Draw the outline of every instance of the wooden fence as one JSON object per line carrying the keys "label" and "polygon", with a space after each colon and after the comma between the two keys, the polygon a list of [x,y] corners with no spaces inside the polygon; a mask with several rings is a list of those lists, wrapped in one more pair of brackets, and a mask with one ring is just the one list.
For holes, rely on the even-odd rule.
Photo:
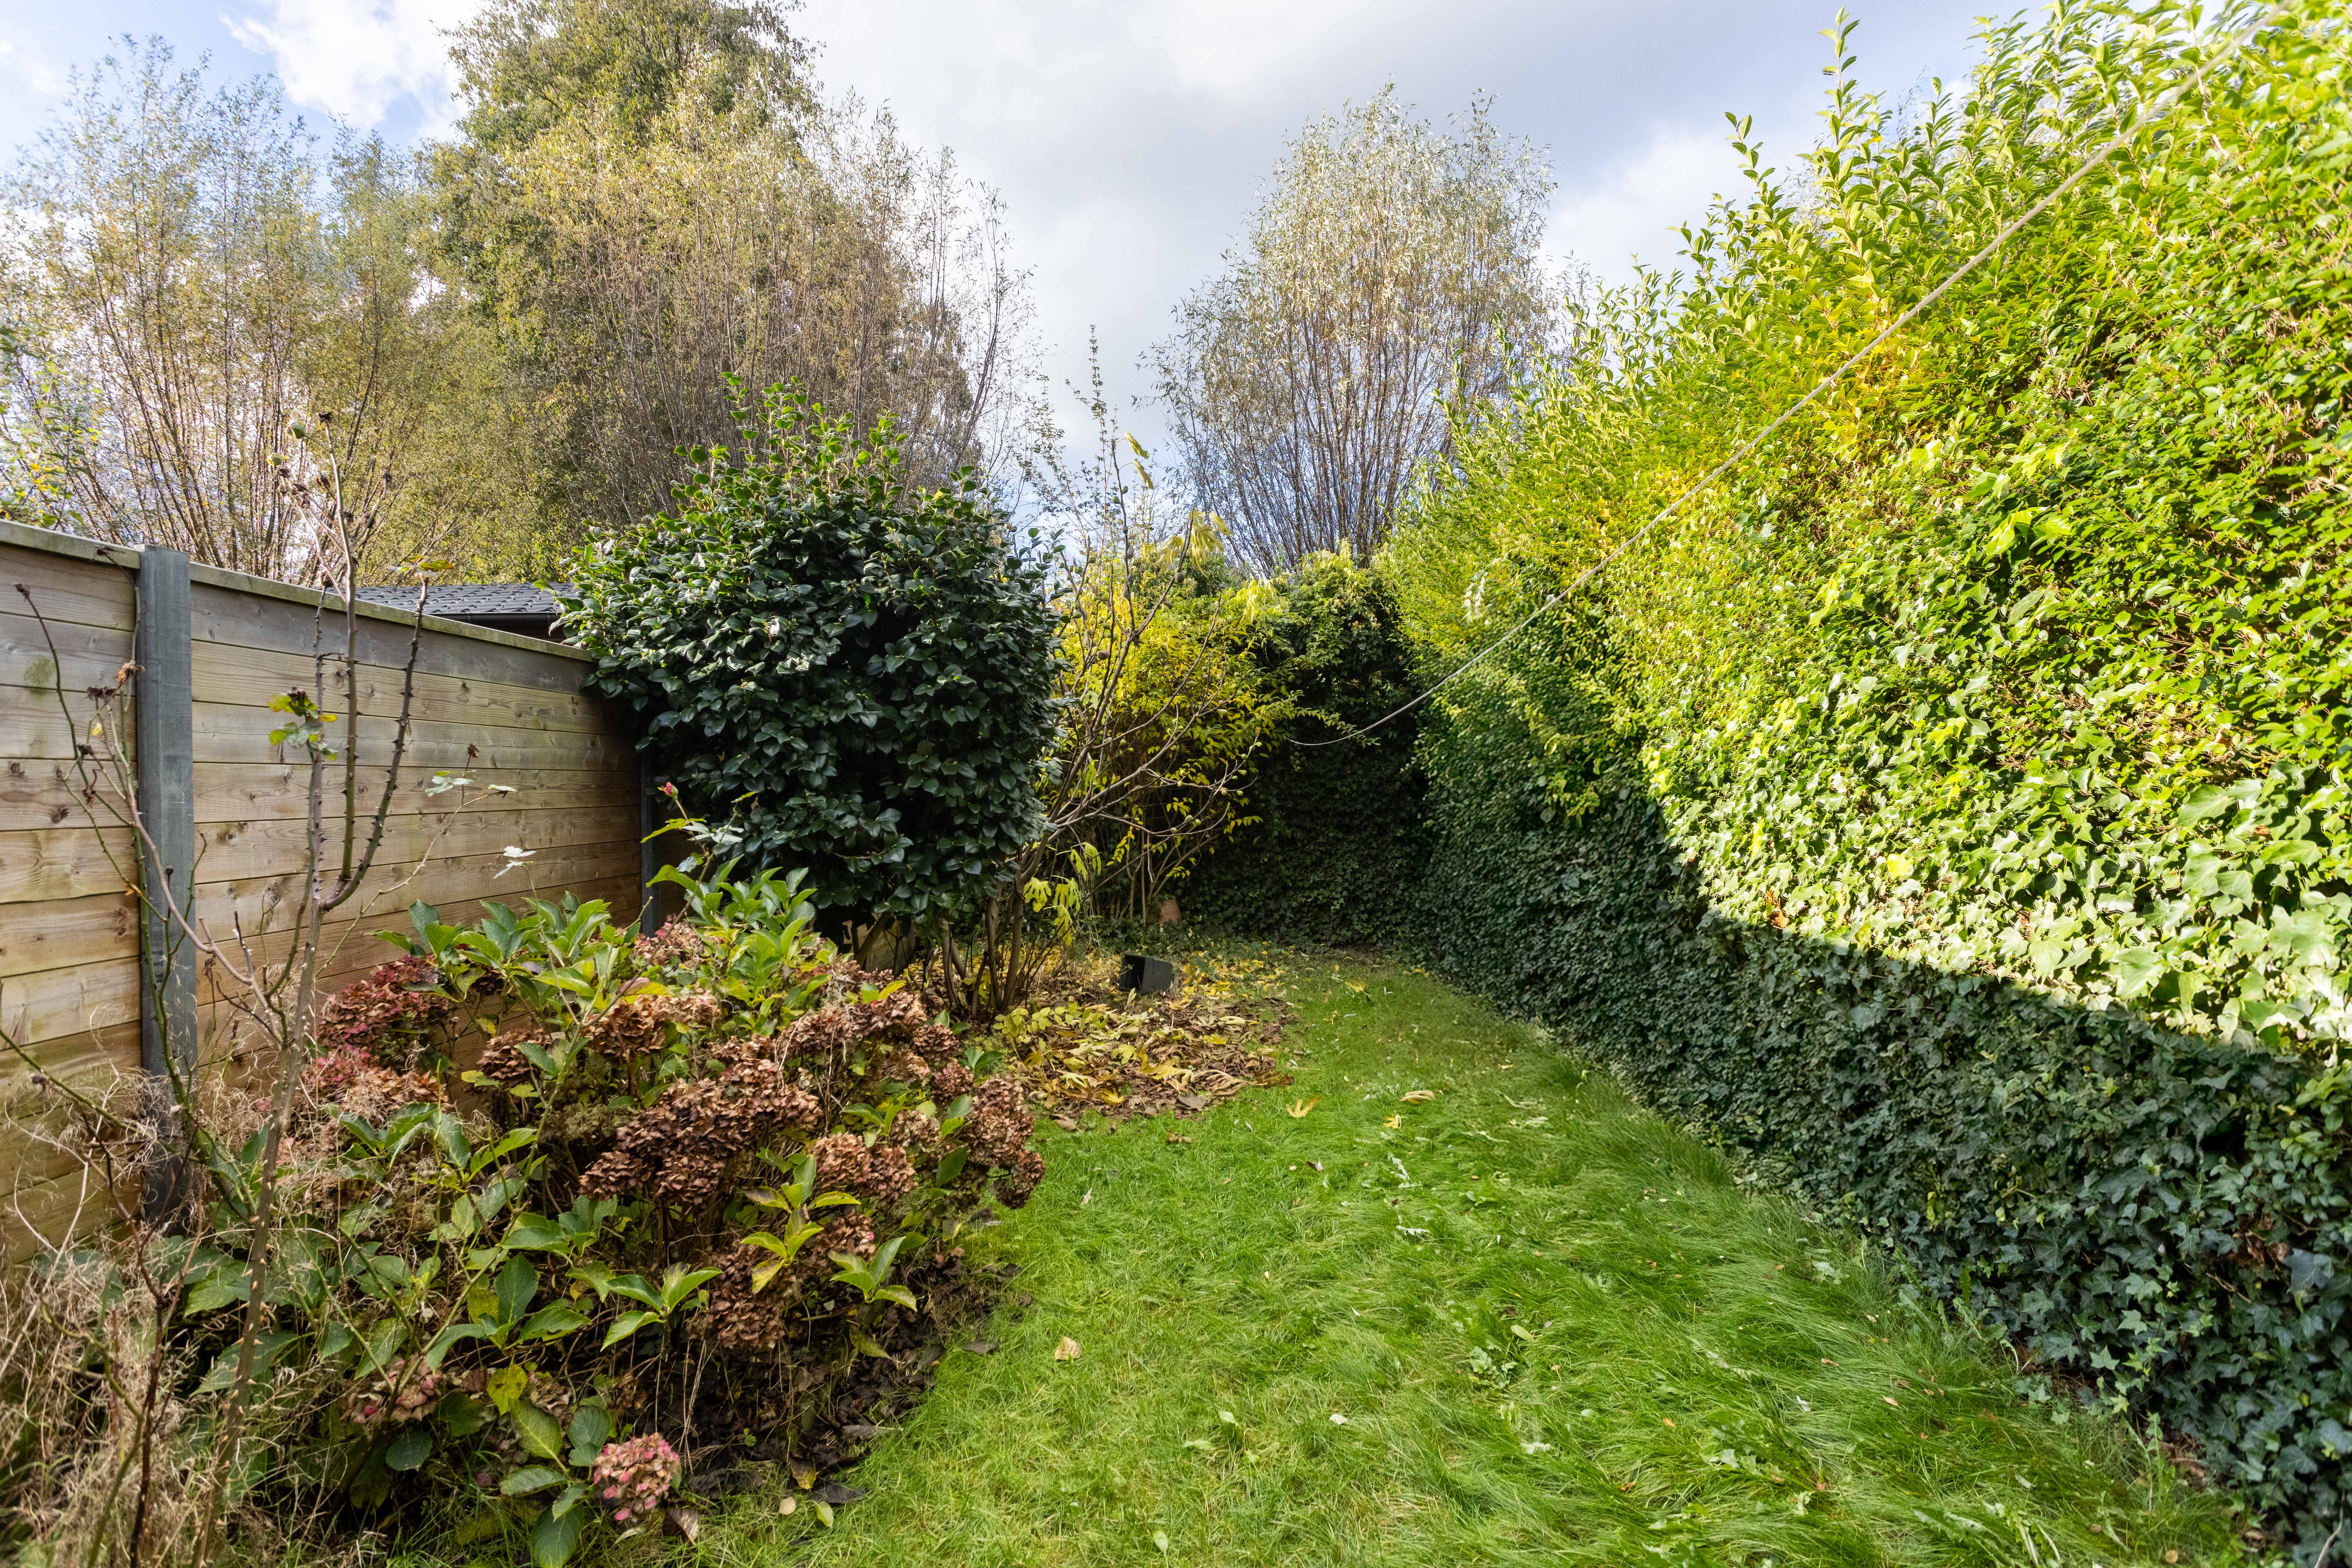
{"label": "wooden fence", "polygon": [[[206,1070],[250,1075],[259,1054],[194,966],[161,964],[143,984],[138,901],[128,884],[142,874],[117,797],[85,798],[77,747],[134,752],[139,791],[169,860],[176,836],[192,842],[195,914],[214,931],[273,929],[278,952],[302,870],[309,767],[298,745],[272,745],[274,696],[313,686],[321,595],[302,589],[34,529],[0,522],[0,1023],[14,1047],[0,1047],[0,1257],[15,1258],[111,1218],[111,1203],[79,1162],[47,1141],[63,1088],[100,1091],[142,1071],[142,1002],[148,1069],[159,1064],[158,1010],[192,1009]],[[634,915],[642,888],[646,795],[630,739],[581,689],[585,655],[558,645],[427,617],[416,669],[412,736],[374,870],[328,925],[321,991],[335,989],[391,954],[370,931],[407,926],[407,906],[420,898],[457,922],[476,918],[484,901],[572,893],[611,900],[623,920]],[[361,812],[381,800],[414,617],[362,604],[356,703],[331,682],[322,706],[356,709]],[[114,684],[137,648],[135,733],[90,735],[90,688]],[[331,647],[341,647],[339,605],[323,621]],[[354,721],[347,714],[328,730],[340,750]],[[474,782],[435,794],[435,774]],[[341,771],[328,798],[340,815]],[[507,846],[531,851],[510,865]]]}

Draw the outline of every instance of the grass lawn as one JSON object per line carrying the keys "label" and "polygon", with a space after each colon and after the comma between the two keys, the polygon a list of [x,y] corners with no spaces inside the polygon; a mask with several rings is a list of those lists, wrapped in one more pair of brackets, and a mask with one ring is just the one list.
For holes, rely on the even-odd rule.
{"label": "grass lawn", "polygon": [[1287,959],[1286,992],[1299,1008],[1295,1089],[1252,1092],[1199,1120],[1040,1134],[1052,1173],[1029,1208],[973,1245],[976,1255],[1017,1259],[1028,1307],[1007,1305],[982,1332],[993,1352],[952,1352],[929,1398],[843,1480],[871,1492],[824,1529],[805,1504],[783,1516],[777,1493],[742,1498],[708,1524],[697,1555],[725,1564],[916,1564],[1994,1563],[2074,1567],[2235,1560],[2233,1517],[2221,1498],[2190,1489],[2120,1426],[2058,1399],[2030,1403],[2006,1352],[1930,1310],[1906,1308],[1885,1275],[1783,1203],[1740,1188],[1721,1156],[1641,1110],[1612,1081],[1428,977],[1391,966]]}

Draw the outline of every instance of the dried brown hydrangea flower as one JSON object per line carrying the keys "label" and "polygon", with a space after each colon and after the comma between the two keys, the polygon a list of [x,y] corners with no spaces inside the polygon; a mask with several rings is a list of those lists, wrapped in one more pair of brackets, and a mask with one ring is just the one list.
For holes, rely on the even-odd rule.
{"label": "dried brown hydrangea flower", "polygon": [[1010,1167],[1025,1146],[1034,1128],[1034,1116],[1028,1111],[1019,1083],[1007,1075],[990,1079],[975,1091],[971,1114],[964,1131],[974,1157],[989,1166]]}
{"label": "dried brown hydrangea flower", "polygon": [[409,1104],[442,1104],[446,1097],[438,1080],[429,1074],[396,1072],[378,1065],[358,1048],[343,1045],[313,1057],[304,1067],[301,1083],[312,1104],[325,1110],[350,1114],[373,1124],[382,1124],[394,1112]]}
{"label": "dried brown hydrangea flower", "polygon": [[329,998],[320,1010],[313,1035],[323,1048],[351,1047],[365,1053],[383,1066],[408,1058],[416,1046],[456,1016],[457,1003],[431,987],[438,984],[439,973],[429,956],[419,954],[401,958],[378,967]]}
{"label": "dried brown hydrangea flower", "polygon": [[870,1150],[863,1194],[871,1208],[879,1212],[896,1209],[914,1190],[918,1178],[907,1150],[898,1144],[881,1143]]}
{"label": "dried brown hydrangea flower", "polygon": [[999,1202],[1008,1208],[1017,1209],[1024,1205],[1045,1173],[1045,1164],[1042,1156],[1033,1150],[1024,1148],[1016,1157],[1012,1166],[995,1184],[994,1192]]}
{"label": "dried brown hydrangea flower", "polygon": [[394,1357],[376,1377],[345,1394],[343,1404],[344,1414],[353,1424],[363,1426],[417,1422],[431,1415],[444,1390],[445,1375],[404,1357]]}
{"label": "dried brown hydrangea flower", "polygon": [[525,1042],[545,1048],[547,1037],[534,1025],[527,1025],[495,1036],[485,1048],[476,1069],[503,1088],[512,1089],[530,1081],[537,1070],[517,1047]]}
{"label": "dried brown hydrangea flower", "polygon": [[632,956],[642,968],[688,968],[700,962],[708,952],[709,942],[702,931],[682,916],[673,916],[656,934],[637,936],[633,944]]}
{"label": "dried brown hydrangea flower", "polygon": [[786,1134],[806,1135],[819,1125],[822,1109],[814,1096],[787,1080],[761,1041],[730,1040],[714,1046],[709,1061],[722,1069],[718,1077],[685,1079],[670,1084],[655,1102],[619,1128],[614,1149],[597,1160],[583,1176],[583,1190],[593,1196],[646,1194],[688,1208],[705,1206],[718,1197],[728,1163],[745,1150]]}
{"label": "dried brown hydrangea flower", "polygon": [[840,1191],[857,1192],[864,1190],[869,1175],[870,1154],[862,1139],[856,1133],[843,1131],[810,1142],[805,1152],[816,1161],[814,1193]]}
{"label": "dried brown hydrangea flower", "polygon": [[691,991],[671,994],[634,994],[621,998],[584,1026],[582,1038],[589,1047],[614,1059],[624,1060],[660,1049],[666,1043],[665,1025],[686,1029],[715,1027],[724,1012],[717,997],[706,992]]}

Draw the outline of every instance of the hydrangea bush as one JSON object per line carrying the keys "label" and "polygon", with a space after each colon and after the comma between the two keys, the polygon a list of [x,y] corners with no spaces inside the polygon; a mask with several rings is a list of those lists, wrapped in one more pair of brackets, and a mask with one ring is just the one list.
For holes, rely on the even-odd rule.
{"label": "hydrangea bush", "polygon": [[[268,1324],[257,1345],[257,1415],[287,1461],[254,1486],[369,1513],[419,1500],[456,1499],[466,1540],[503,1538],[541,1565],[563,1563],[596,1534],[653,1524],[695,1452],[753,1440],[803,1467],[866,1360],[898,1357],[940,1331],[938,1289],[961,1275],[960,1227],[992,1201],[1018,1206],[1045,1174],[1020,1088],[932,1016],[900,979],[863,971],[814,934],[800,876],[699,880],[673,869],[687,910],[656,935],[614,923],[602,902],[531,902],[457,929],[416,905],[408,951],[326,1006],[295,1126],[300,1148],[278,1202],[290,1206],[267,1271]],[[258,1143],[215,1158],[201,1233],[181,1240],[189,1284],[168,1331],[184,1342],[196,1432],[234,1385],[254,1226]]]}

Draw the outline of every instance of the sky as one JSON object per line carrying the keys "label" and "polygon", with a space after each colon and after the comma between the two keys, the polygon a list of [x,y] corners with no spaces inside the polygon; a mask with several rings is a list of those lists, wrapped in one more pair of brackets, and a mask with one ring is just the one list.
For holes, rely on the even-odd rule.
{"label": "sky", "polygon": [[[1401,98],[1438,119],[1488,93],[1500,127],[1547,148],[1558,183],[1549,245],[1607,279],[1623,279],[1634,258],[1671,266],[1675,228],[1738,181],[1723,113],[1752,114],[1769,162],[1785,164],[1812,136],[1835,0],[806,0],[796,19],[827,86],[887,106],[914,142],[954,148],[961,166],[1004,195],[1016,260],[1031,268],[1045,368],[1058,381],[1083,382],[1089,331],[1100,332],[1105,374],[1121,401],[1148,390],[1139,360],[1167,331],[1174,303],[1217,268],[1292,132],[1307,119],[1394,85]],[[36,136],[66,89],[70,68],[100,57],[121,33],[163,35],[185,59],[205,52],[224,77],[274,70],[299,106],[404,142],[437,133],[451,119],[442,30],[469,12],[471,0],[0,0],[0,149]],[[1894,96],[1965,74],[1975,20],[1953,0],[1851,0],[1863,80]],[[1149,440],[1160,424],[1148,406],[1126,414]]]}

